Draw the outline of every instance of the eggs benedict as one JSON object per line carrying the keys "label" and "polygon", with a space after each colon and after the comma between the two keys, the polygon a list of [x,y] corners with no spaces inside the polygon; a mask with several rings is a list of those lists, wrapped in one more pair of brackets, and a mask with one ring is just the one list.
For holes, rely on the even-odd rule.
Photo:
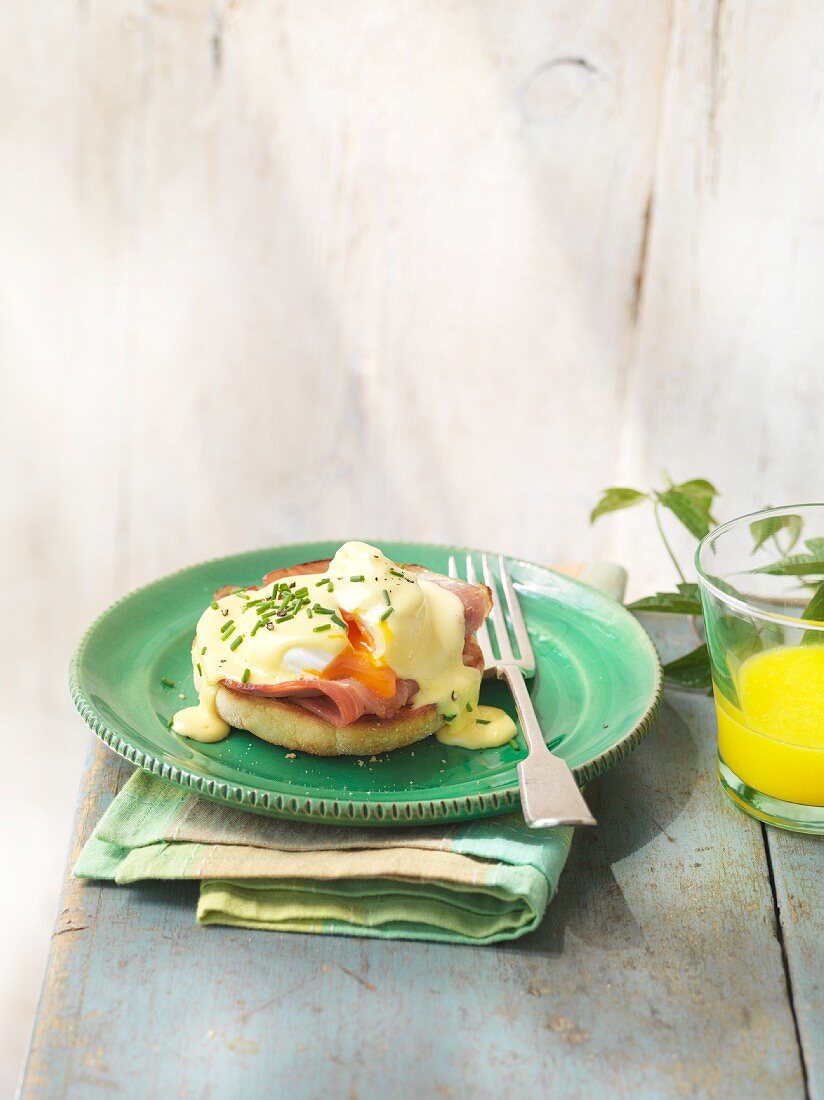
{"label": "eggs benedict", "polygon": [[344,543],[331,560],[303,564],[269,573],[260,586],[221,589],[199,619],[191,652],[198,705],[177,712],[171,726],[176,733],[196,740],[219,741],[235,726],[288,749],[326,755],[380,753],[409,744],[442,730],[445,743],[469,745],[501,744],[516,735],[513,721],[501,711],[478,707],[483,662],[474,634],[492,608],[489,590],[412,565],[398,566],[372,545],[356,541]]}

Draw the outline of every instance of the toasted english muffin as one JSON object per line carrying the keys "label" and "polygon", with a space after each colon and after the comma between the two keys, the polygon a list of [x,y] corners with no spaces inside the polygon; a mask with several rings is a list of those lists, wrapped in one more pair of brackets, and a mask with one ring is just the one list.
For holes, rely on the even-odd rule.
{"label": "toasted english muffin", "polygon": [[321,756],[352,755],[375,755],[403,747],[430,736],[444,723],[434,704],[414,709],[403,707],[393,718],[383,719],[367,715],[345,726],[337,727],[293,703],[280,699],[241,694],[221,685],[217,690],[216,708],[219,715],[231,726],[245,730],[266,741],[285,748]]}

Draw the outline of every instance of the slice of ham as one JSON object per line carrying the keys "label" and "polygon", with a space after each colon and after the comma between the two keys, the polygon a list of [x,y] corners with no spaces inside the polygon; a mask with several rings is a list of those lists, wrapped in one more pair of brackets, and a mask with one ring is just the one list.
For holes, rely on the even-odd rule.
{"label": "slice of ham", "polygon": [[393,717],[419,691],[417,682],[410,679],[398,679],[395,694],[390,698],[381,698],[359,681],[351,679],[331,680],[297,680],[271,685],[245,684],[240,681],[225,679],[222,685],[230,691],[260,698],[281,698],[297,705],[338,727],[349,725],[365,715],[373,715],[381,719]]}
{"label": "slice of ham", "polygon": [[289,567],[285,567],[269,572],[263,577],[260,585],[250,585],[242,587],[237,585],[229,584],[223,586],[214,593],[214,599],[218,600],[234,592],[241,591],[253,592],[277,580],[289,577],[325,572],[331,559],[327,559],[320,561],[304,563]]}
{"label": "slice of ham", "polygon": [[245,589],[241,589],[238,585],[227,584],[215,591],[213,598],[216,601],[221,599],[237,591],[253,591],[257,590],[257,586],[250,586]]}
{"label": "slice of ham", "polygon": [[462,658],[464,665],[470,667],[483,671],[485,664],[481,649],[473,635],[468,635],[465,640]]}
{"label": "slice of ham", "polygon": [[492,609],[492,597],[489,588],[484,584],[473,584],[456,578],[452,578],[429,570],[419,565],[406,565],[402,567],[407,571],[415,571],[420,578],[431,581],[452,592],[459,597],[464,606],[465,616],[465,632],[468,637],[476,632]]}
{"label": "slice of ham", "polygon": [[[467,636],[474,634],[490,612],[492,607],[492,598],[488,587],[483,584],[474,584],[437,573],[417,564],[407,564],[400,567],[404,570],[417,573],[421,579],[429,580],[453,592],[460,598],[465,610],[465,632]],[[309,574],[322,574],[328,569],[331,558],[281,568],[267,573],[262,580],[262,586],[284,578]],[[218,591],[224,595],[235,589],[231,586],[226,586]],[[216,592],[215,598],[220,598]],[[246,590],[252,591],[251,587]]]}
{"label": "slice of ham", "polygon": [[[418,683],[412,679],[398,679],[395,694],[389,698],[383,698],[356,679],[344,678],[337,680],[297,680],[271,685],[247,684],[228,679],[221,682],[228,690],[261,698],[281,698],[299,706],[338,727],[348,725],[367,714],[381,718],[392,718],[418,692]],[[436,583],[457,595],[464,606],[465,622],[465,640],[462,663],[482,671],[484,662],[474,635],[492,608],[491,593],[486,585],[470,583],[434,572],[420,565],[406,564],[400,568],[417,573],[419,577]],[[285,578],[327,572],[331,558],[277,569],[264,575],[261,587]],[[228,584],[215,593],[216,600],[238,588]],[[247,586],[246,591],[257,590],[252,586]]]}
{"label": "slice of ham", "polygon": [[326,572],[330,563],[331,559],[325,559],[312,562],[303,563],[289,567],[285,567],[271,571],[263,577],[262,582],[263,586],[286,577],[295,577],[308,574],[322,574]]}

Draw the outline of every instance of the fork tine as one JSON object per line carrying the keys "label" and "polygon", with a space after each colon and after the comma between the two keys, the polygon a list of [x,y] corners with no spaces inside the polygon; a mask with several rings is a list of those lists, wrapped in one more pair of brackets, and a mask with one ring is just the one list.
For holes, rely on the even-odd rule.
{"label": "fork tine", "polygon": [[[487,668],[492,666],[496,663],[489,632],[485,619],[476,632],[476,638],[484,660],[484,664]],[[466,554],[466,573],[467,581],[472,584],[477,584],[478,582],[473,560],[471,554]]]}
{"label": "fork tine", "polygon": [[477,584],[478,580],[474,565],[474,564],[471,554],[466,554],[466,578],[469,584]]}
{"label": "fork tine", "polygon": [[526,626],[517,595],[506,567],[503,556],[499,555],[499,570],[502,584],[509,612],[510,619],[520,652],[521,664],[534,666],[534,656]]}
{"label": "fork tine", "polygon": [[496,582],[491,570],[487,554],[482,554],[482,567],[485,581],[492,593],[492,608],[491,615],[495,631],[501,663],[514,663],[514,656],[509,638],[507,626],[501,605]]}

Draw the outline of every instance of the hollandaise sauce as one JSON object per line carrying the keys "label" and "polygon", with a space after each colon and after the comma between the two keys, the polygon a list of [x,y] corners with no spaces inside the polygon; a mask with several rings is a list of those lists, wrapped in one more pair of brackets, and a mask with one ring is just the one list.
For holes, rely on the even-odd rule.
{"label": "hollandaise sauce", "polygon": [[517,736],[517,729],[513,720],[506,712],[497,708],[479,705],[469,718],[456,727],[451,723],[446,723],[435,735],[440,743],[471,749],[498,747],[507,743]]}
{"label": "hollandaise sauce", "polygon": [[216,696],[222,680],[269,685],[298,680],[354,678],[382,697],[392,698],[398,679],[416,680],[419,689],[409,702],[415,708],[434,703],[446,726],[439,738],[446,743],[480,747],[503,743],[515,735],[514,723],[502,711],[477,706],[482,673],[464,664],[465,616],[463,601],[452,591],[413,570],[403,570],[374,547],[361,542],[347,542],[337,551],[326,572],[279,578],[259,588],[239,589],[211,602],[198,621],[192,654],[198,704],[176,713],[171,727],[179,734],[199,741],[217,741],[227,736],[230,728],[216,711]]}
{"label": "hollandaise sauce", "polygon": [[756,654],[743,662],[736,676],[736,687],[740,706],[735,706],[716,689],[715,695],[719,737],[719,754],[724,763],[745,783],[766,795],[801,805],[824,806],[824,645],[780,647]]}

